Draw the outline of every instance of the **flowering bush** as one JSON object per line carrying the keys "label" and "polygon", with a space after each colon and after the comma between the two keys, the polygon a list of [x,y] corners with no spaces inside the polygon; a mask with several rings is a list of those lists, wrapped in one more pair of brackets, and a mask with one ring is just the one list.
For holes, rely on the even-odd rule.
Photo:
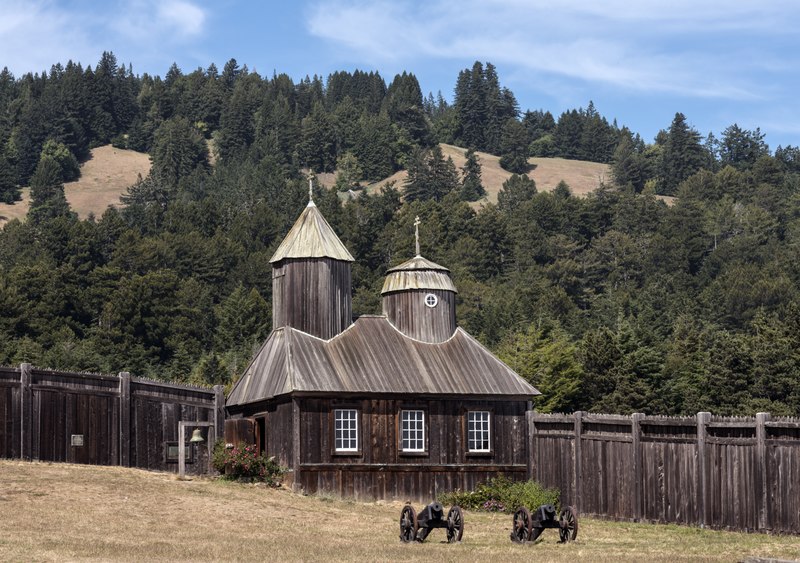
{"label": "flowering bush", "polygon": [[282,470],[273,457],[268,458],[262,454],[258,455],[256,445],[248,445],[241,443],[235,446],[219,441],[215,445],[212,462],[215,469],[221,473],[225,479],[248,481],[262,481],[271,486],[279,486],[281,479]]}
{"label": "flowering bush", "polygon": [[505,506],[500,502],[494,499],[490,499],[484,502],[482,506],[482,510],[489,512],[505,512]]}

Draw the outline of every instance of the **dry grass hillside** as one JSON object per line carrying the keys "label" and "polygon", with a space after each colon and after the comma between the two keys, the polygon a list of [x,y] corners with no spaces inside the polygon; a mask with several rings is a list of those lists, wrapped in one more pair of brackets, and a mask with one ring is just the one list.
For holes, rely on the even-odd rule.
{"label": "dry grass hillside", "polygon": [[[136,181],[138,175],[146,176],[150,169],[150,160],[147,154],[114,148],[110,144],[92,150],[90,159],[81,166],[81,177],[77,181],[65,183],[65,195],[71,207],[82,219],[92,213],[99,217],[109,206],[119,205],[122,194]],[[0,227],[6,222],[15,218],[25,218],[30,203],[29,188],[23,188],[23,200],[13,205],[0,204]]]}
{"label": "dry grass hillside", "polygon": [[784,559],[800,559],[800,537],[723,532],[684,527],[613,522],[580,518],[577,541],[559,545],[555,530],[546,530],[538,543],[521,545],[510,542],[511,515],[465,512],[465,533],[461,544],[443,544],[444,530],[434,530],[424,544],[402,544],[399,539],[400,502],[361,503],[328,497],[302,496],[289,491],[203,479],[179,481],[173,475],[125,468],[36,463],[0,460],[0,561],[62,561],[66,560],[127,561],[387,561],[412,560],[466,562],[535,560],[550,561],[740,561],[748,557]]}
{"label": "dry grass hillside", "polygon": [[[610,181],[610,167],[605,164],[583,161],[568,160],[560,158],[530,158],[529,162],[537,167],[528,174],[535,182],[539,191],[551,191],[562,180],[568,184],[574,195],[585,195],[599,187],[601,183]],[[512,174],[501,168],[499,162],[499,157],[481,152],[477,152],[482,170],[482,182],[487,192],[485,201],[496,203],[498,194],[504,183]],[[466,149],[446,144],[441,144],[444,157],[451,157],[458,170],[464,165]],[[366,190],[374,192],[393,180],[401,189],[407,176],[406,171],[399,171],[390,177],[370,185]],[[329,187],[334,185],[335,174],[323,174],[318,177],[320,182]]]}

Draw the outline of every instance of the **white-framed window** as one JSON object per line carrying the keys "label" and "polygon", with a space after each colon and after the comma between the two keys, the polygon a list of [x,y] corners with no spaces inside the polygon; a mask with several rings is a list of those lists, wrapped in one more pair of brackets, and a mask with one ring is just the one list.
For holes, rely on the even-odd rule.
{"label": "white-framed window", "polygon": [[424,301],[426,306],[430,308],[435,308],[438,303],[438,297],[434,294],[430,293],[425,295]]}
{"label": "white-framed window", "polygon": [[334,409],[334,439],[336,452],[353,452],[358,451],[358,411],[355,409]]}
{"label": "white-framed window", "polygon": [[490,452],[491,448],[490,411],[469,411],[467,415],[467,439],[469,452]]}
{"label": "white-framed window", "polygon": [[425,452],[425,414],[423,410],[401,410],[401,450],[404,452]]}

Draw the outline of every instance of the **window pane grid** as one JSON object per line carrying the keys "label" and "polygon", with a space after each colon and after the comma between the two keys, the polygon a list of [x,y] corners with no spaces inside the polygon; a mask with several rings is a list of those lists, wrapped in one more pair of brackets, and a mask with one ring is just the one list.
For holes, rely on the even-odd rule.
{"label": "window pane grid", "polygon": [[424,411],[418,410],[405,410],[401,412],[401,450],[408,452],[425,452],[424,417]]}
{"label": "window pane grid", "polygon": [[356,409],[337,409],[334,411],[335,425],[335,451],[358,451],[358,431],[357,426],[358,418]]}
{"label": "window pane grid", "polygon": [[468,450],[471,452],[487,452],[491,451],[490,442],[490,413],[487,411],[472,411],[468,413],[468,421],[467,425],[468,433]]}

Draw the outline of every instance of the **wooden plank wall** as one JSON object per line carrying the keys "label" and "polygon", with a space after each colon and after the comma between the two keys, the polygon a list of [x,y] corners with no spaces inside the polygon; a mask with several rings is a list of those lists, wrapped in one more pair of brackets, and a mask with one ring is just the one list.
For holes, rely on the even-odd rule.
{"label": "wooden plank wall", "polygon": [[685,524],[732,530],[800,533],[800,419],[786,418],[772,420],[767,412],[754,417],[714,417],[705,412],[693,417],[663,417],[598,415],[579,412],[572,415],[546,415],[528,412],[530,462],[528,476],[549,487],[558,487],[562,492],[562,503],[575,506],[580,513],[613,519]]}
{"label": "wooden plank wall", "polygon": [[287,258],[273,265],[273,327],[290,326],[326,340],[335,336],[352,324],[352,281],[351,266],[349,262],[327,258],[314,258],[292,259]]}
{"label": "wooden plank wall", "polygon": [[[525,412],[527,406],[525,401],[416,400],[366,399],[349,401],[311,398],[301,399],[299,438],[301,446],[299,464],[294,473],[295,483],[308,492],[326,491],[363,500],[380,498],[423,501],[429,502],[442,492],[457,489],[468,490],[500,472],[514,479],[524,479],[527,471]],[[403,454],[399,449],[398,422],[401,409],[423,409],[426,414],[426,453]],[[332,422],[334,408],[356,408],[359,412],[359,451],[352,454],[337,454],[334,450]],[[470,454],[466,452],[466,414],[467,410],[489,410],[493,413],[491,430],[493,451],[487,454]],[[279,411],[268,415],[267,428],[278,428],[287,423],[288,415]],[[285,441],[273,442],[269,436],[266,451],[279,459],[287,445]]]}
{"label": "wooden plank wall", "polygon": [[[177,441],[178,421],[215,421],[217,430],[216,437],[223,436],[224,400],[221,388],[204,389],[134,378],[125,372],[115,376],[34,369],[27,363],[18,368],[0,368],[0,457],[104,465],[118,465],[177,471],[177,462],[167,462],[165,458],[165,441]],[[204,471],[208,457],[205,447],[195,447],[194,464],[186,469],[190,472]],[[83,446],[72,445],[72,436],[82,436]]]}
{"label": "wooden plank wall", "polygon": [[12,368],[0,368],[0,458],[21,458],[21,415],[20,411],[21,403],[21,370]]}
{"label": "wooden plank wall", "polygon": [[[382,306],[383,312],[394,326],[404,334],[418,340],[425,342],[444,342],[452,336],[457,327],[455,311],[455,292],[443,290],[405,290],[384,295],[382,299]],[[435,307],[428,307],[425,303],[426,294],[435,294],[439,301]]]}

